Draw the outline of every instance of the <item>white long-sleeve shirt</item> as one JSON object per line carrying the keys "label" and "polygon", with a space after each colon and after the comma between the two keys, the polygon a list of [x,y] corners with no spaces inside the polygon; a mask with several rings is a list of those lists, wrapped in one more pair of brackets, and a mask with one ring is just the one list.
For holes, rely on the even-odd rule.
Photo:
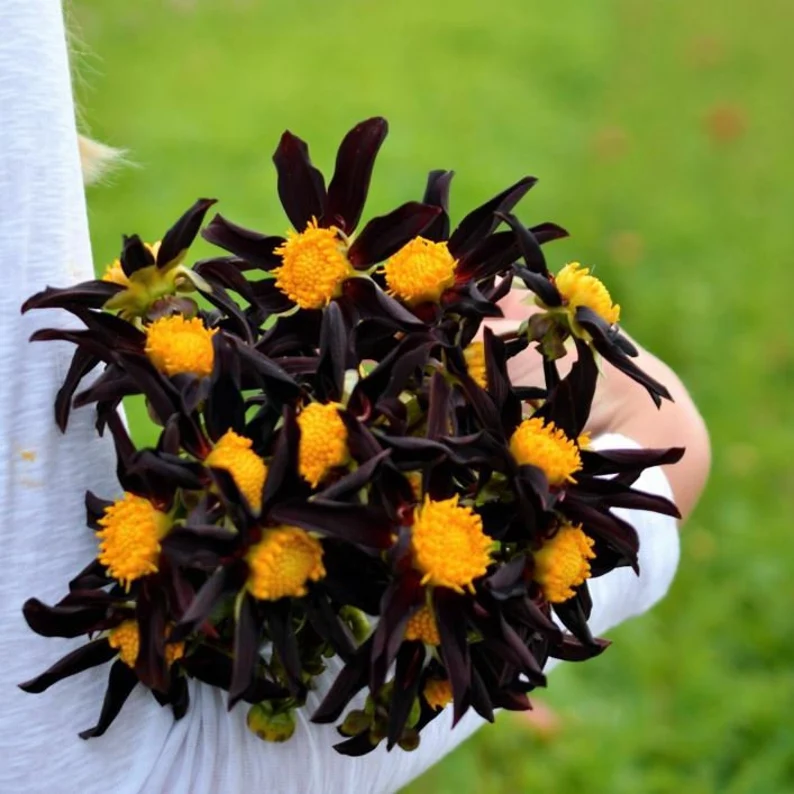
{"label": "white long-sleeve shirt", "polygon": [[[66,581],[96,553],[95,538],[85,525],[83,498],[86,488],[109,498],[119,493],[110,441],[95,437],[90,409],[74,412],[67,435],[59,434],[53,420],[53,400],[74,351],[65,343],[27,344],[36,328],[62,326],[74,320],[57,311],[18,314],[22,300],[47,285],[64,286],[93,277],[62,14],[59,0],[0,0],[0,383],[0,561],[0,793],[87,794],[237,794],[254,791],[299,794],[395,791],[417,776],[480,726],[482,720],[470,712],[452,732],[449,714],[443,714],[423,732],[421,747],[414,753],[376,751],[359,760],[339,756],[330,747],[339,738],[332,726],[312,725],[306,719],[322,693],[312,694],[292,740],[282,746],[263,743],[246,729],[244,704],[228,714],[223,693],[200,684],[191,685],[191,705],[186,717],[175,724],[168,709],[161,709],[139,686],[106,736],[85,742],[76,733],[96,722],[107,681],[107,667],[97,668],[58,684],[42,695],[25,694],[15,685],[39,673],[82,641],[43,639],[27,629],[20,607],[31,595],[51,604],[62,596]],[[652,606],[666,592],[676,568],[679,550],[675,520],[646,512],[616,511],[635,525],[640,537],[640,578],[623,568],[590,583],[594,604],[591,627],[597,635]],[[637,487],[670,497],[669,485],[660,469],[645,472]],[[612,437],[600,439],[601,446],[629,446],[629,440]]]}

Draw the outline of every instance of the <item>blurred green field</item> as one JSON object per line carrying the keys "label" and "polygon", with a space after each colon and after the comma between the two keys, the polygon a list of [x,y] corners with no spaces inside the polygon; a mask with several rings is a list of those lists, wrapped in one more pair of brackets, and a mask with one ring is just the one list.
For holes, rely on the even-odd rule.
{"label": "blurred green field", "polygon": [[794,420],[794,324],[791,319],[794,188],[793,4],[788,0],[602,0],[592,3],[373,1],[139,0],[134,3],[72,0],[72,26],[82,55],[77,83],[86,123],[94,136],[128,149],[135,164],[89,195],[96,267],[116,257],[122,231],[154,240],[198,195],[218,196],[225,214],[239,222],[281,234],[288,224],[277,201],[270,157],[283,128],[310,140],[314,160],[329,170],[339,137],[356,121],[376,113],[388,116],[392,132],[378,163],[368,214],[421,195],[427,169],[454,168],[453,211],[456,217],[527,172],[542,179],[520,208],[525,221],[554,219],[573,231],[572,239],[546,249],[554,268],[571,258],[595,265],[622,306],[629,331],[681,373],[707,418],[715,447],[713,477],[702,504],[683,532],[683,561],[673,592],[653,613],[612,633],[615,645],[594,663],[555,672],[546,700],[563,716],[562,732],[545,742],[532,737],[507,714],[407,789],[410,794],[601,794],[667,793],[778,794],[794,791],[794,530]]}

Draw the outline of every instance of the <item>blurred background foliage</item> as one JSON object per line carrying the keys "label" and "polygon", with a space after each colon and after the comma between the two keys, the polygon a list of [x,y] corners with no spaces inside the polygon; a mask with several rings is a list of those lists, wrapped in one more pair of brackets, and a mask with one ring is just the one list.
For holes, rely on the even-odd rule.
{"label": "blurred background foliage", "polygon": [[708,421],[714,448],[713,476],[704,501],[683,531],[682,567],[669,598],[651,614],[611,633],[615,645],[597,661],[556,671],[544,700],[558,712],[562,726],[552,735],[540,737],[506,714],[408,788],[410,794],[602,793],[775,794],[794,791],[794,633],[794,531],[794,411],[794,324],[791,319],[794,188],[793,4],[788,0],[602,0],[590,3],[462,0],[340,1],[216,0],[71,0],[70,15],[78,56],[78,94],[86,127],[99,139],[128,149],[131,164],[89,195],[96,268],[116,257],[122,231],[155,240],[197,196],[217,196],[228,218],[275,234],[286,231],[270,157],[285,127],[310,141],[314,161],[330,172],[337,142],[356,121],[377,113],[389,117],[392,132],[379,159],[367,215],[421,195],[429,168],[457,169],[452,201],[455,219],[525,173],[541,178],[519,209],[524,221],[556,220],[572,231],[572,238],[546,248],[553,270],[572,258],[594,266],[623,307],[628,330],[681,373]]}

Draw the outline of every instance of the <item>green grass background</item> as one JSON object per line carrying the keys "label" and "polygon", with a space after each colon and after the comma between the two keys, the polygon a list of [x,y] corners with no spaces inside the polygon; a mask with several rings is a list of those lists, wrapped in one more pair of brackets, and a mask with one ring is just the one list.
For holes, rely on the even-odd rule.
{"label": "green grass background", "polygon": [[543,742],[506,714],[408,788],[410,794],[600,793],[777,794],[794,791],[794,531],[793,411],[794,325],[791,319],[794,189],[793,3],[788,0],[603,0],[593,2],[378,0],[258,0],[137,0],[133,3],[73,0],[71,13],[79,57],[78,93],[87,126],[98,138],[128,149],[135,164],[89,195],[96,267],[116,257],[122,231],[153,240],[198,196],[215,195],[229,218],[280,234],[288,224],[277,202],[271,155],[283,128],[310,140],[314,160],[329,170],[339,138],[353,123],[374,113],[388,116],[392,130],[377,167],[369,215],[420,195],[429,168],[456,168],[452,210],[456,218],[518,177],[531,172],[542,180],[520,207],[525,221],[558,220],[574,237],[546,249],[553,267],[575,258],[594,265],[624,308],[623,320],[632,333],[681,373],[708,421],[714,448],[713,476],[701,506],[683,531],[683,562],[670,597],[651,614],[612,633],[615,645],[597,661],[555,672],[546,699],[564,718],[561,733]]}

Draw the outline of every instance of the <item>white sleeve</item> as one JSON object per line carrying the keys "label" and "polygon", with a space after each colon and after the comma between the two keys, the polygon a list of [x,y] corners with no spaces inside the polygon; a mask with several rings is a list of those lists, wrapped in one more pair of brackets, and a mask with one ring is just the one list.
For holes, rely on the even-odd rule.
{"label": "white sleeve", "polygon": [[[302,712],[295,737],[286,745],[264,745],[245,728],[245,706],[227,713],[222,693],[201,685],[191,686],[192,702],[187,716],[178,723],[138,687],[105,737],[83,742],[76,732],[95,723],[107,680],[107,669],[90,670],[40,695],[23,694],[15,685],[40,672],[81,642],[36,637],[20,616],[23,600],[34,595],[51,604],[61,596],[65,583],[95,552],[95,540],[85,525],[83,495],[87,487],[108,498],[118,492],[111,444],[94,436],[91,410],[76,411],[66,436],[59,435],[53,420],[53,400],[74,351],[66,344],[47,343],[31,348],[26,341],[38,327],[63,327],[71,318],[53,310],[20,317],[18,308],[25,298],[47,285],[64,286],[93,277],[62,16],[58,0],[4,0],[0,5],[0,236],[0,491],[3,507],[2,541],[3,573],[0,579],[0,741],[3,752],[0,779],[1,792],[156,794],[237,794],[258,789],[290,794],[342,794],[355,791],[390,792],[404,786],[481,725],[476,715],[469,715],[450,733],[447,713],[428,727],[419,750],[412,754],[379,750],[362,759],[341,758],[329,746],[338,737],[333,727],[310,725]],[[642,576],[620,570],[594,583],[594,628],[598,633],[653,604],[666,590],[677,560],[677,538],[672,522],[643,512],[628,515],[640,532]],[[663,474],[649,472],[639,486],[667,494]],[[311,695],[308,711],[318,702],[319,693]]]}

